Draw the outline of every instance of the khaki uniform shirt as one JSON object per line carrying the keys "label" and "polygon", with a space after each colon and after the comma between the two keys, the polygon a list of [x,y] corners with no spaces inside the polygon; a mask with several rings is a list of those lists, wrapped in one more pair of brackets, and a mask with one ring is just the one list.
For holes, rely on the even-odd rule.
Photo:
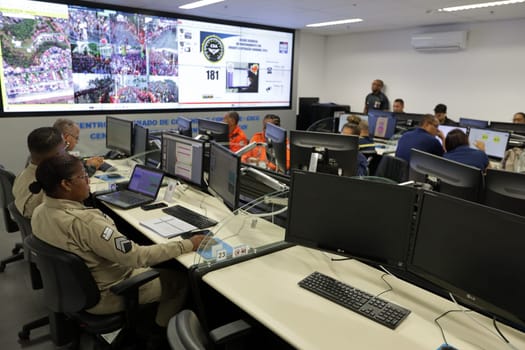
{"label": "khaki uniform shirt", "polygon": [[13,185],[13,195],[15,199],[15,206],[24,217],[31,218],[34,210],[38,205],[42,203],[44,194],[42,190],[37,194],[33,194],[29,189],[30,184],[36,181],[35,172],[36,174],[37,165],[30,163],[16,178]]}
{"label": "khaki uniform shirt", "polygon": [[184,253],[192,251],[193,245],[190,240],[172,241],[162,244],[156,244],[149,246],[141,246],[134,243],[116,229],[113,220],[97,209],[85,207],[82,203],[63,199],[57,199],[45,196],[43,204],[38,207],[33,214],[31,222],[34,234],[42,240],[54,246],[73,253],[82,258],[90,270],[101,292],[101,300],[99,304],[104,304],[105,297],[112,298],[113,294],[109,291],[110,287],[129,277],[135,268],[151,266],[178,256]]}

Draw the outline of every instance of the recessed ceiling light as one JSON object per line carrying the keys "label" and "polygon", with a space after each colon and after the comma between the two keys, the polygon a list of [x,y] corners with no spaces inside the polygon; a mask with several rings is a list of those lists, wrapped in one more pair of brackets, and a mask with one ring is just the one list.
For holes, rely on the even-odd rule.
{"label": "recessed ceiling light", "polygon": [[445,12],[453,12],[457,11],[477,9],[497,6],[514,4],[521,3],[525,2],[525,0],[506,0],[504,1],[499,1],[480,3],[465,5],[459,6],[449,7],[438,9],[438,11]]}
{"label": "recessed ceiling light", "polygon": [[225,1],[223,0],[202,0],[198,1],[179,6],[180,9],[194,9],[196,8],[205,6],[220,2]]}
{"label": "recessed ceiling light", "polygon": [[355,18],[353,19],[349,19],[341,20],[326,22],[310,24],[306,25],[306,27],[320,27],[336,25],[345,24],[362,22],[364,20],[359,18]]}

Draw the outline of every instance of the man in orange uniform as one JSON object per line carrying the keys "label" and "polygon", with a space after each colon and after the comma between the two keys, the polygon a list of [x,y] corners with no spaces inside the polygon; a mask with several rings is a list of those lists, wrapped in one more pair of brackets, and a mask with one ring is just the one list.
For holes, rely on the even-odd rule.
{"label": "man in orange uniform", "polygon": [[226,113],[223,120],[229,127],[229,146],[231,151],[235,152],[248,144],[248,140],[246,134],[243,132],[238,124],[239,120],[239,115],[236,111],[231,111]]}

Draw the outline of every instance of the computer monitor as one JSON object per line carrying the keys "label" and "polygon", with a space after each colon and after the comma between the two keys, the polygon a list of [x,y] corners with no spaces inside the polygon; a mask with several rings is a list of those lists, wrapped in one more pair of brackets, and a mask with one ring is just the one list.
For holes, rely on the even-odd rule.
{"label": "computer monitor", "polygon": [[525,135],[525,124],[513,123],[503,122],[499,122],[491,121],[489,127],[490,129],[502,131],[506,131],[511,133],[515,133],[521,135]]}
{"label": "computer monitor", "polygon": [[221,122],[203,119],[198,119],[197,122],[198,130],[198,134],[203,136],[209,140],[213,140],[219,143],[224,144],[229,143],[229,131],[228,124]]}
{"label": "computer monitor", "polygon": [[290,133],[290,169],[296,169],[330,173],[342,176],[355,176],[357,173],[357,154],[359,146],[359,137],[329,133],[323,133],[291,130]]}
{"label": "computer monitor", "polygon": [[484,129],[488,128],[489,124],[489,122],[485,120],[481,120],[465,118],[460,118],[459,121],[459,125],[462,127],[471,127],[480,129]]}
{"label": "computer monitor", "polygon": [[392,112],[383,111],[379,110],[372,110],[368,112],[369,135],[375,138],[386,139],[391,139],[395,132],[396,122],[396,118]]}
{"label": "computer monitor", "polygon": [[497,131],[493,130],[485,129],[470,128],[469,133],[469,142],[471,147],[476,149],[475,144],[477,140],[484,142],[485,146],[485,153],[490,157],[500,159],[504,158],[505,153],[510,136],[510,132]]}
{"label": "computer monitor", "polygon": [[133,145],[133,149],[132,156],[136,156],[134,158],[142,164],[146,164],[146,154],[148,147],[148,141],[149,135],[148,128],[142,126],[138,124],[134,124]]}
{"label": "computer monitor", "polygon": [[435,191],[445,193],[454,196],[473,201],[479,201],[483,183],[481,170],[477,168],[450,160],[418,150],[412,148],[410,158],[409,179],[414,181],[432,184]]}
{"label": "computer monitor", "polygon": [[368,122],[368,115],[363,113],[357,113],[351,112],[353,113],[347,113],[343,114],[338,117],[337,130],[338,133],[341,133],[342,130],[344,125],[348,122],[347,118],[352,115],[355,115],[361,118],[361,121],[365,121]]}
{"label": "computer monitor", "polygon": [[419,126],[425,115],[426,114],[406,113],[393,113],[393,115],[396,119],[396,124],[400,126],[404,126],[409,127],[409,128]]}
{"label": "computer monitor", "polygon": [[204,148],[204,141],[200,140],[196,140],[182,135],[171,133],[162,133],[161,168],[167,175],[177,177],[200,187],[204,187],[203,178]]}
{"label": "computer monitor", "polygon": [[191,137],[192,137],[192,122],[190,119],[182,117],[178,117],[177,121],[177,129],[178,133],[184,136]]}
{"label": "computer monitor", "polygon": [[286,160],[287,152],[287,130],[271,123],[267,123],[266,126],[265,137],[267,145],[267,156],[268,160],[275,164],[278,172],[284,173],[287,169],[287,164]]}
{"label": "computer monitor", "polygon": [[294,171],[291,178],[291,188],[289,197],[288,220],[285,236],[286,241],[359,259],[404,269],[406,261],[413,222],[413,214],[417,190],[411,187],[387,184],[379,182],[300,171]]}
{"label": "computer monitor", "polygon": [[[446,138],[446,137],[450,131],[456,129],[460,129],[463,133],[467,134],[467,128],[455,126],[445,125],[439,125],[439,130],[443,133],[445,140]],[[437,135],[436,138],[441,144],[442,142],[442,140]]]}
{"label": "computer monitor", "polygon": [[525,216],[525,173],[518,173],[492,169],[487,169],[485,180],[485,189],[483,203],[488,206],[496,208],[523,216]]}
{"label": "computer monitor", "polygon": [[525,218],[481,205],[437,193],[424,193],[420,207],[419,220],[415,237],[412,256],[408,264],[409,271],[433,283],[444,290],[453,294],[458,301],[480,311],[485,312],[499,320],[514,323],[523,330],[525,326],[525,304],[522,299],[525,294],[525,263],[523,263],[523,234],[525,230]]}
{"label": "computer monitor", "polygon": [[211,142],[210,157],[209,182],[208,189],[212,194],[220,198],[229,209],[233,210],[237,209],[239,201],[240,177],[240,157],[223,146],[214,141]]}
{"label": "computer monitor", "polygon": [[133,135],[134,125],[133,121],[121,119],[109,116],[106,116],[106,148],[123,153],[126,157],[127,156],[131,155],[133,151]]}

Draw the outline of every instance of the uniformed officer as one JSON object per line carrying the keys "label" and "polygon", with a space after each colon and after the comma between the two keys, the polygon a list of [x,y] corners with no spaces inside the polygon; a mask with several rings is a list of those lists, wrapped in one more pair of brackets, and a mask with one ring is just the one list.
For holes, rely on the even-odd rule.
{"label": "uniformed officer", "polygon": [[[31,190],[38,193],[42,188],[45,194],[43,203],[34,212],[31,223],[35,236],[54,246],[74,253],[83,259],[90,270],[101,293],[100,302],[94,307],[86,311],[96,314],[106,314],[124,310],[123,300],[111,292],[110,287],[134,275],[142,272],[148,267],[197,249],[203,238],[202,234],[195,236],[188,240],[179,241],[175,240],[162,244],[147,246],[137,245],[117,230],[113,221],[99,210],[86,207],[81,203],[89,196],[89,178],[82,163],[78,158],[65,154],[45,160],[36,169],[36,182],[31,185]],[[139,289],[139,302],[143,304],[156,301],[160,302],[155,323],[164,328],[170,319],[180,308],[184,300],[186,285],[185,279],[180,276],[168,276],[166,271],[161,271],[161,277],[146,284]]]}
{"label": "uniformed officer", "polygon": [[231,111],[226,113],[223,119],[224,123],[228,124],[229,130],[229,147],[232,152],[236,152],[237,151],[248,144],[248,140],[246,135],[243,131],[238,124],[240,118],[238,113],[234,111]]}
{"label": "uniformed officer", "polygon": [[48,158],[64,152],[65,147],[65,143],[60,132],[56,128],[50,127],[42,127],[34,130],[28,135],[27,143],[30,153],[30,162],[27,166],[15,179],[12,190],[15,201],[15,206],[24,217],[31,218],[33,211],[43,201],[43,192],[31,193],[28,186],[35,181],[35,172],[39,163]]}

